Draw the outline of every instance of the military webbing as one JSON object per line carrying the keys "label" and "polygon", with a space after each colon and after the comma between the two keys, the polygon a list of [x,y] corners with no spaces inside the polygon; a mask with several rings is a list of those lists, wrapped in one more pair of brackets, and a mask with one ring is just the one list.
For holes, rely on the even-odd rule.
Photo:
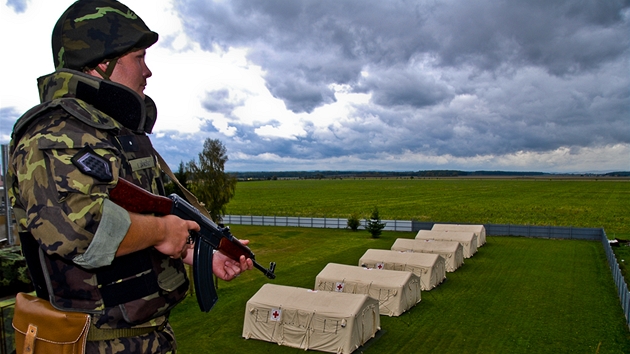
{"label": "military webbing", "polygon": [[119,338],[135,337],[150,333],[156,331],[162,331],[166,327],[167,321],[166,319],[161,325],[148,327],[136,328],[101,329],[97,328],[93,325],[91,325],[88,333],[87,340],[90,341],[96,341],[111,340]]}
{"label": "military webbing", "polygon": [[173,181],[180,189],[184,194],[188,202],[196,208],[205,216],[211,220],[213,220],[205,207],[203,207],[196,197],[181,184],[170,169],[168,165],[157,151],[154,148],[154,152],[158,159],[161,168]]}
{"label": "military webbing", "polygon": [[107,67],[105,72],[98,66],[97,66],[93,69],[98,72],[101,76],[102,78],[106,80],[111,81],[110,78],[117,63],[117,59],[113,59],[107,63]]}

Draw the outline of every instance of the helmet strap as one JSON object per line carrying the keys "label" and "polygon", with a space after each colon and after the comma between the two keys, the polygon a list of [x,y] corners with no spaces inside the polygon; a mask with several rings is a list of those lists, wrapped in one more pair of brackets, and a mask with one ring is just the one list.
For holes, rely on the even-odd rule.
{"label": "helmet strap", "polygon": [[113,72],[114,69],[117,62],[117,59],[112,59],[114,60],[109,61],[106,70],[104,71],[98,66],[95,67],[95,71],[96,71],[100,74],[103,79],[110,81],[110,77]]}

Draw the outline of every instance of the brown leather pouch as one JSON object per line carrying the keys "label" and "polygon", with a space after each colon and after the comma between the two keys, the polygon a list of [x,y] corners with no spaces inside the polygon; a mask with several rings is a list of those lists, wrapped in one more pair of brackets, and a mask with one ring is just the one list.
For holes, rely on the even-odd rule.
{"label": "brown leather pouch", "polygon": [[13,321],[12,325],[15,330],[16,354],[29,353],[39,353],[81,354],[85,352],[87,336],[90,325],[90,316],[84,313],[76,312],[66,312],[55,309],[48,301],[23,293],[17,293]]}

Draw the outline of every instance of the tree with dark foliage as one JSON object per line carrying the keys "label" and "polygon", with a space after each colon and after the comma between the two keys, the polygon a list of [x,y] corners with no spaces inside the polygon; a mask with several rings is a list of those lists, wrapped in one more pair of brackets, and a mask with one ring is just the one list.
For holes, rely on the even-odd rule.
{"label": "tree with dark foliage", "polygon": [[191,192],[202,202],[215,222],[221,222],[223,214],[225,214],[226,206],[235,193],[237,180],[235,176],[224,172],[225,163],[228,161],[227,151],[224,145],[217,139],[213,139],[207,138],[204,143],[204,149],[198,156],[198,163],[194,160],[188,163],[188,177],[191,182],[189,185]]}
{"label": "tree with dark foliage", "polygon": [[378,208],[375,206],[373,210],[369,220],[367,220],[367,222],[366,229],[369,231],[373,238],[379,238],[382,232],[382,230],[386,225],[386,223],[382,223],[379,214]]}
{"label": "tree with dark foliage", "polygon": [[[181,198],[186,199],[184,194],[177,185],[177,184],[172,181],[168,175],[163,174],[163,179],[170,181],[164,185],[166,195],[170,195],[174,193],[180,196]],[[181,185],[187,189],[189,189],[188,182],[188,173],[183,162],[180,162],[179,167],[177,171],[173,172],[173,175],[177,178]]]}

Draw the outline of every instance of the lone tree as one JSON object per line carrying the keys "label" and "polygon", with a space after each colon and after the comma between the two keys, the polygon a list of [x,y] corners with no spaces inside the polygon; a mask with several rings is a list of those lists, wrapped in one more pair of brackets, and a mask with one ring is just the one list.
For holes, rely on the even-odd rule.
{"label": "lone tree", "polygon": [[234,195],[237,181],[235,176],[224,172],[224,166],[228,159],[225,146],[217,139],[209,139],[205,139],[203,152],[199,153],[198,158],[198,163],[193,160],[188,163],[188,177],[192,181],[189,186],[191,191],[205,206],[213,220],[217,223],[221,221],[226,209],[226,205]]}
{"label": "lone tree", "polygon": [[382,223],[379,214],[378,208],[375,206],[371,214],[370,218],[367,222],[366,228],[373,238],[379,238],[382,232],[382,230],[386,225],[386,223]]}

